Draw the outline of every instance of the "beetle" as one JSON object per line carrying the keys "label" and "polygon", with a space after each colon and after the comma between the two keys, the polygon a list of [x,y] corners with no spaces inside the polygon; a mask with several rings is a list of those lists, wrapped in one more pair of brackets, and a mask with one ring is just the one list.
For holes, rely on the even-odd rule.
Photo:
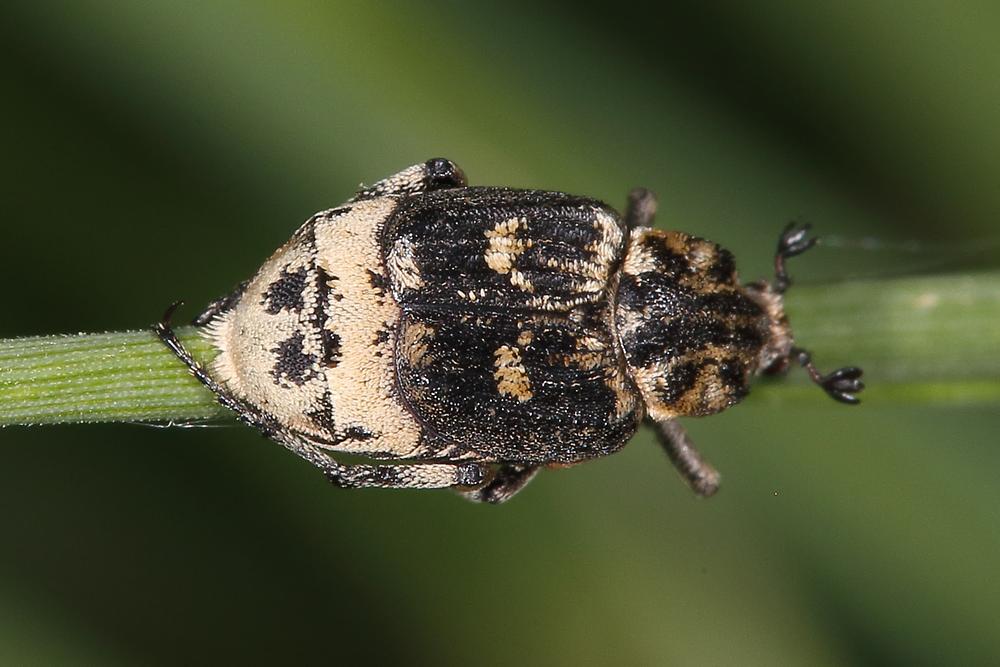
{"label": "beetle", "polygon": [[[511,498],[545,466],[573,465],[618,451],[647,419],[674,465],[695,492],[706,497],[719,489],[719,474],[699,453],[676,418],[714,414],[742,400],[754,374],[782,372],[795,361],[833,398],[853,405],[862,386],[860,368],[848,367],[823,375],[794,340],[781,299],[790,282],[784,262],[815,245],[807,226],[790,224],[782,232],[775,257],[775,280],[741,285],[731,253],[709,241],[680,232],[653,229],[656,197],[644,188],[632,190],[623,216],[598,200],[559,192],[468,186],[464,173],[450,160],[436,157],[359,190],[344,205],[314,214],[243,285],[212,304],[194,321],[218,353],[206,369],[193,358],[170,328],[175,303],[154,328],[157,335],[218,398],[244,422],[316,466],[339,488],[454,488],[469,499],[497,504]],[[373,464],[343,465],[330,456],[331,451],[367,456]]]}

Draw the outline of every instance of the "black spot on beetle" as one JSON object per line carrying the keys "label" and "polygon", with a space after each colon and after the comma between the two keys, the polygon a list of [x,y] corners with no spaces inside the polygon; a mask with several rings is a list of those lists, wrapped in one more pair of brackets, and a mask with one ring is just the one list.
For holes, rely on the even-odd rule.
{"label": "black spot on beetle", "polygon": [[331,394],[328,389],[324,394],[322,399],[318,408],[306,414],[315,425],[329,434],[333,434],[336,430],[336,424]]}
{"label": "black spot on beetle", "polygon": [[376,291],[379,295],[384,295],[386,282],[385,277],[380,274],[375,272],[370,269],[367,269],[368,278],[370,284]]}
{"label": "black spot on beetle", "polygon": [[735,260],[731,252],[723,248],[716,246],[717,252],[717,256],[715,260],[705,273],[713,282],[723,284],[736,284],[735,276],[736,272]]}
{"label": "black spot on beetle", "polygon": [[323,352],[323,364],[331,369],[336,366],[342,356],[340,336],[336,333],[323,328],[321,331],[321,341]]}
{"label": "black spot on beetle", "polygon": [[655,393],[658,400],[666,405],[672,405],[686,393],[694,388],[699,371],[704,364],[715,362],[709,361],[700,364],[692,362],[679,363],[671,369],[670,375],[666,377],[664,383],[657,386]]}
{"label": "black spot on beetle", "polygon": [[311,319],[312,328],[319,331],[322,354],[322,364],[329,368],[335,367],[342,355],[341,348],[341,338],[337,333],[328,329],[326,319],[328,315],[328,308],[331,298],[343,297],[334,293],[330,284],[340,279],[323,270],[322,267],[316,266],[316,306]]}
{"label": "black spot on beetle", "polygon": [[372,343],[375,347],[379,347],[385,344],[389,340],[391,333],[389,324],[386,324],[377,331],[373,340]]}
{"label": "black spot on beetle", "polygon": [[266,312],[272,315],[276,315],[283,309],[294,312],[300,312],[304,307],[304,292],[307,282],[307,272],[306,267],[301,267],[295,271],[290,271],[287,266],[282,269],[280,278],[269,285],[262,302]]}
{"label": "black spot on beetle", "polygon": [[356,425],[347,427],[344,432],[345,439],[351,439],[361,441],[372,439],[375,435],[370,431],[362,427]]}
{"label": "black spot on beetle", "polygon": [[317,217],[321,217],[326,220],[331,220],[350,212],[353,207],[349,206],[343,206],[335,208],[317,214]]}
{"label": "black spot on beetle", "polygon": [[270,373],[276,384],[280,385],[283,379],[297,386],[301,386],[316,376],[316,357],[304,351],[304,336],[302,332],[296,332],[291,337],[280,343],[270,351],[275,354],[276,362]]}
{"label": "black spot on beetle", "polygon": [[717,374],[721,385],[727,393],[738,399],[743,398],[748,392],[747,379],[748,371],[738,359],[732,358],[726,358],[719,364]]}

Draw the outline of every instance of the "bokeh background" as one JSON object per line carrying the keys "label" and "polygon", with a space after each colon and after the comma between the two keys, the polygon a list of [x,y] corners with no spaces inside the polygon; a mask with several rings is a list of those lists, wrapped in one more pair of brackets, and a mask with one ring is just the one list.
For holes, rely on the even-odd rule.
{"label": "bokeh background", "polygon": [[[339,204],[357,186],[434,155],[454,158],[476,183],[568,190],[621,205],[630,186],[646,185],[660,194],[659,224],[715,239],[735,251],[746,277],[766,275],[776,232],[788,218],[804,216],[831,240],[794,268],[802,282],[1000,266],[1000,9],[992,2],[915,3],[683,2],[664,7],[506,2],[325,3],[5,2],[0,12],[3,129],[0,270],[4,299],[0,336],[140,328],[157,319],[166,303],[184,297],[194,310],[245,277],[313,211]],[[688,426],[725,478],[724,491],[708,502],[693,498],[644,432],[619,455],[568,470],[548,472],[505,507],[476,507],[446,492],[337,492],[306,465],[242,427],[159,429],[136,424],[6,429],[0,435],[0,661],[4,664],[356,664],[915,665],[1000,664],[1000,461],[998,405],[869,402],[853,411],[826,400],[782,406],[778,387],[762,387],[743,406]],[[857,362],[829,349],[824,366]]]}

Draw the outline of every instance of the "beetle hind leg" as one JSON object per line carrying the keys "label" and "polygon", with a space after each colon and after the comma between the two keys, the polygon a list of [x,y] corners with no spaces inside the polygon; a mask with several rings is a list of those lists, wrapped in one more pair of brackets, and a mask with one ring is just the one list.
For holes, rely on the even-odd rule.
{"label": "beetle hind leg", "polygon": [[385,196],[406,196],[429,191],[464,187],[468,184],[464,172],[452,161],[445,158],[433,158],[423,163],[411,166],[370,186],[360,188],[352,198],[352,202],[367,200]]}
{"label": "beetle hind leg", "polygon": [[368,488],[423,489],[478,486],[487,478],[487,470],[483,465],[475,463],[455,464],[442,463],[438,464],[368,465],[345,465],[338,463],[319,449],[307,443],[300,442],[290,445],[283,442],[288,448],[321,468],[328,480],[337,487],[355,489]]}
{"label": "beetle hind leg", "polygon": [[334,460],[320,448],[285,428],[269,415],[234,395],[214,379],[190,353],[177,337],[171,326],[172,315],[181,302],[177,302],[169,307],[161,321],[154,326],[154,332],[167,347],[186,365],[193,376],[215,394],[219,403],[234,412],[241,421],[258,430],[266,437],[273,440],[320,469],[331,483],[342,488],[438,488],[474,486],[482,484],[487,478],[487,468],[477,463],[455,464],[365,465],[343,465]]}
{"label": "beetle hind leg", "polygon": [[655,194],[650,190],[640,187],[630,190],[624,216],[624,221],[627,229],[631,230],[640,227],[652,227],[658,204]]}

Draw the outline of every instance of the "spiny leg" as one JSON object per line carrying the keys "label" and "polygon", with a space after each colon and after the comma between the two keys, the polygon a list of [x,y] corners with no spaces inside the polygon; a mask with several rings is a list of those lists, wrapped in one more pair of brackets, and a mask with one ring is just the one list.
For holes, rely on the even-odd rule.
{"label": "spiny leg", "polygon": [[196,326],[205,326],[221,314],[233,308],[242,296],[250,281],[248,280],[239,284],[232,292],[213,301],[191,323]]}
{"label": "spiny leg", "polygon": [[642,187],[630,190],[624,216],[624,221],[627,229],[631,230],[637,227],[652,227],[657,207],[657,199],[654,193]]}
{"label": "spiny leg", "polygon": [[461,492],[464,497],[472,501],[499,504],[507,501],[527,485],[539,471],[541,467],[521,464],[502,464],[495,473],[493,478],[480,488]]}
{"label": "spiny leg", "polygon": [[256,427],[265,432],[266,415],[246,404],[235,397],[213,379],[194,358],[177,337],[171,326],[171,322],[174,312],[184,303],[179,301],[172,304],[165,312],[160,322],[156,323],[153,328],[154,332],[165,345],[186,365],[193,376],[214,393],[219,403],[225,407],[235,412],[240,419],[249,425]]}
{"label": "spiny leg", "polygon": [[[854,395],[863,390],[865,386],[861,380],[864,371],[858,367],[844,367],[827,374],[820,372],[812,362],[811,353],[803,348],[794,347],[790,350],[788,358],[796,361],[805,368],[813,382],[825,390],[829,396],[842,403],[856,405],[861,401]],[[809,237],[808,233],[811,226],[807,224],[800,225],[791,221],[783,230],[779,240],[775,257],[775,279],[772,289],[779,294],[783,294],[791,284],[791,279],[785,266],[785,259],[801,254],[814,246],[818,239]]]}
{"label": "spiny leg", "polygon": [[654,422],[659,442],[678,471],[695,493],[704,497],[710,496],[718,491],[720,483],[720,476],[717,470],[703,458],[696,448],[682,425],[675,420]]}
{"label": "spiny leg", "polygon": [[370,186],[359,189],[350,201],[361,201],[389,195],[410,195],[435,190],[448,189],[467,186],[465,173],[453,161],[443,158],[433,158],[425,162],[409,167]]}
{"label": "spiny leg", "polygon": [[319,467],[330,482],[339,487],[357,489],[366,488],[423,489],[476,486],[483,483],[489,473],[486,467],[476,463],[452,464],[368,465],[344,465],[337,462],[315,445],[301,440],[289,439],[283,434],[278,438],[273,438],[301,457]]}
{"label": "spiny leg", "polygon": [[336,462],[320,448],[284,428],[271,416],[245,401],[234,396],[210,376],[179,340],[171,327],[171,317],[181,302],[169,306],[161,321],[154,326],[154,331],[160,339],[188,368],[191,374],[215,394],[220,404],[234,412],[240,420],[322,470],[329,481],[341,488],[444,488],[456,486],[475,486],[483,483],[487,476],[487,470],[483,465],[473,463],[459,464],[365,465],[343,465]]}

